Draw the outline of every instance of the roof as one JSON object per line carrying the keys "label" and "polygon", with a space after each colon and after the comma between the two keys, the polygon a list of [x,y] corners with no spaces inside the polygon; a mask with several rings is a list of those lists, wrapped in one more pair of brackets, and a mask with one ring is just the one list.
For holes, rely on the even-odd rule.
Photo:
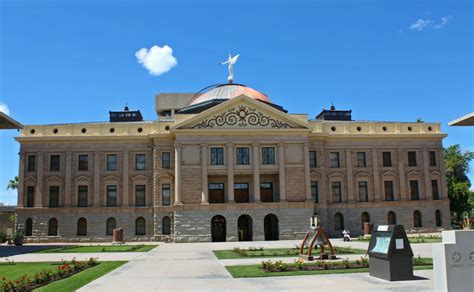
{"label": "roof", "polygon": [[0,112],[0,129],[19,129],[23,128],[23,125],[6,114],[2,112]]}
{"label": "roof", "polygon": [[241,95],[245,95],[251,98],[259,100],[266,102],[270,102],[268,96],[252,88],[239,84],[219,84],[221,85],[214,86],[210,89],[202,93],[198,93],[194,99],[190,102],[188,106],[190,106],[217,99],[231,99]]}
{"label": "roof", "polygon": [[447,124],[450,126],[474,126],[474,112],[471,112],[471,113],[452,121]]}

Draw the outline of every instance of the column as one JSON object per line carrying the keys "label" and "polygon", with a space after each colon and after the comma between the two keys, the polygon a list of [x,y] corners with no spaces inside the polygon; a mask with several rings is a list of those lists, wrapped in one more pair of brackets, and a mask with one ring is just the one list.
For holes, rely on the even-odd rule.
{"label": "column", "polygon": [[18,192],[18,197],[17,204],[19,208],[24,207],[24,182],[25,162],[25,156],[26,156],[24,152],[20,150],[19,169],[19,173]]}
{"label": "column", "polygon": [[397,151],[398,164],[399,168],[399,188],[400,200],[405,201],[407,200],[407,196],[405,184],[405,179],[404,162],[405,160],[403,156],[403,152],[402,149],[399,148]]}
{"label": "column", "polygon": [[346,169],[347,189],[347,200],[344,200],[344,198],[342,198],[342,202],[346,202],[353,203],[356,201],[354,197],[353,186],[352,162],[351,156],[351,152],[350,149],[345,151],[346,157]]}
{"label": "column", "polygon": [[280,202],[285,202],[286,200],[286,192],[285,171],[285,152],[284,154],[285,148],[285,144],[283,143],[279,143],[278,146],[278,153],[279,157],[278,161],[279,167],[279,186],[280,198]]}
{"label": "column", "polygon": [[428,199],[433,200],[431,188],[431,183],[429,171],[429,154],[427,149],[423,149],[423,164],[424,182],[425,186],[424,188],[424,192],[420,192],[420,200],[424,200]]}
{"label": "column", "polygon": [[318,181],[318,193],[319,199],[318,197],[319,204],[324,204],[331,200],[329,200],[329,192],[327,184],[328,179],[326,174],[327,164],[327,152],[326,154],[324,150],[320,153],[321,159],[321,165],[322,166],[320,181]]}
{"label": "column", "polygon": [[71,150],[66,152],[65,169],[65,176],[64,205],[66,207],[71,207],[72,195],[71,189],[72,177],[72,154]]}
{"label": "column", "polygon": [[373,175],[374,180],[373,178],[374,188],[373,186],[374,194],[374,201],[378,201],[376,202],[382,201],[382,195],[380,189],[380,176],[378,166],[378,153],[376,149],[372,150],[372,155]]}
{"label": "column", "polygon": [[261,202],[260,193],[260,174],[259,170],[260,164],[260,154],[259,156],[260,150],[259,152],[260,147],[259,143],[254,143],[252,144],[253,150],[253,184],[254,202],[257,203]]}
{"label": "column", "polygon": [[439,188],[440,186],[439,194],[439,198],[443,200],[448,197],[446,179],[446,172],[444,156],[443,152],[443,148],[440,148],[437,152],[437,161],[439,162],[440,176],[440,183]]}
{"label": "column", "polygon": [[234,157],[233,145],[232,143],[228,143],[226,144],[227,148],[227,173],[228,177],[227,184],[228,203],[234,203],[234,161],[233,157]]}
{"label": "column", "polygon": [[182,205],[181,196],[181,146],[177,141],[174,146],[175,148],[175,200],[174,204],[177,205]]}
{"label": "column", "polygon": [[310,170],[309,151],[309,143],[304,143],[303,147],[304,155],[304,177],[305,189],[304,187],[306,201],[310,202],[312,201],[311,192],[311,185]]}
{"label": "column", "polygon": [[208,182],[208,145],[206,144],[201,144],[201,181],[202,195],[202,199],[201,204],[209,204]]}
{"label": "column", "polygon": [[36,181],[37,179],[35,197],[34,202],[34,206],[37,207],[42,207],[43,205],[43,164],[44,160],[43,153],[39,152],[38,154],[37,173]]}
{"label": "column", "polygon": [[93,207],[100,207],[100,152],[101,151],[97,150],[94,153],[94,194]]}
{"label": "column", "polygon": [[129,205],[129,152],[130,151],[126,150],[123,153],[123,171],[122,182],[123,180],[122,189],[123,187],[122,194],[123,192],[122,199],[122,206],[124,207],[128,207]]}

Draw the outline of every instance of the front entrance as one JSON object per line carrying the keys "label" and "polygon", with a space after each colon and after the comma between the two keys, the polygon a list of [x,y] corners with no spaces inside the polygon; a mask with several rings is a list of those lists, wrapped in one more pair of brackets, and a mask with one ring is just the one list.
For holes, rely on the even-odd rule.
{"label": "front entrance", "polygon": [[264,182],[260,184],[260,191],[261,201],[264,202],[273,202],[273,183],[271,182]]}
{"label": "front entrance", "polygon": [[249,201],[249,184],[247,183],[235,183],[234,186],[234,190],[235,202],[238,203],[248,203]]}
{"label": "front entrance", "polygon": [[211,220],[211,230],[212,242],[225,242],[226,240],[226,221],[224,217],[220,215],[215,215]]}
{"label": "front entrance", "polygon": [[222,183],[209,183],[209,203],[224,203],[225,201],[224,184]]}
{"label": "front entrance", "polygon": [[277,216],[273,214],[268,214],[264,219],[264,234],[265,240],[277,240],[279,239],[279,235],[278,220]]}
{"label": "front entrance", "polygon": [[241,215],[238,219],[238,240],[241,241],[251,241],[253,240],[252,229],[252,218],[248,215]]}

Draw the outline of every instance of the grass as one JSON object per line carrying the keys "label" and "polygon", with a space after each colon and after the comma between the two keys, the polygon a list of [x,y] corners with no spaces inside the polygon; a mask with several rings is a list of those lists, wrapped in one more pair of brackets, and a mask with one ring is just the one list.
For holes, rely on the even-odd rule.
{"label": "grass", "polygon": [[33,252],[36,253],[89,253],[112,252],[148,252],[159,245],[105,245],[99,246],[101,245],[79,246],[66,246],[68,245],[62,247],[50,249],[46,249]]}
{"label": "grass", "polygon": [[[424,235],[420,235],[418,236],[408,237],[409,242],[413,244],[420,243],[438,243],[442,242],[442,238],[440,236],[432,235],[427,235],[429,236]],[[358,241],[370,241],[370,236],[364,237],[363,238],[362,236],[354,240]]]}
{"label": "grass", "polygon": [[28,263],[18,263],[10,264],[4,263],[0,264],[0,278],[6,278],[12,280],[18,280],[21,276],[25,275],[32,276],[38,272],[45,269],[53,269],[51,270],[57,269],[57,266],[61,265],[61,262],[32,262]]}

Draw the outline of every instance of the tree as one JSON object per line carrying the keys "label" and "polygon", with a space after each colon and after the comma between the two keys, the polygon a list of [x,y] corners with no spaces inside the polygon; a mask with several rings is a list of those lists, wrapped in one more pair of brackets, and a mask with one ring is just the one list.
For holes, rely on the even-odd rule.
{"label": "tree", "polygon": [[7,186],[7,190],[14,190],[18,189],[19,180],[18,176],[15,176],[13,180],[10,180]]}
{"label": "tree", "polygon": [[417,118],[416,123],[423,123],[424,122],[421,118]]}
{"label": "tree", "polygon": [[469,171],[469,163],[474,157],[474,153],[469,151],[462,152],[459,145],[453,145],[444,149],[444,156],[446,168],[446,177],[448,194],[450,201],[450,208],[453,213],[456,220],[459,221],[462,219],[462,213],[471,211],[471,207],[469,200],[470,193],[469,189],[471,185],[467,175]]}

